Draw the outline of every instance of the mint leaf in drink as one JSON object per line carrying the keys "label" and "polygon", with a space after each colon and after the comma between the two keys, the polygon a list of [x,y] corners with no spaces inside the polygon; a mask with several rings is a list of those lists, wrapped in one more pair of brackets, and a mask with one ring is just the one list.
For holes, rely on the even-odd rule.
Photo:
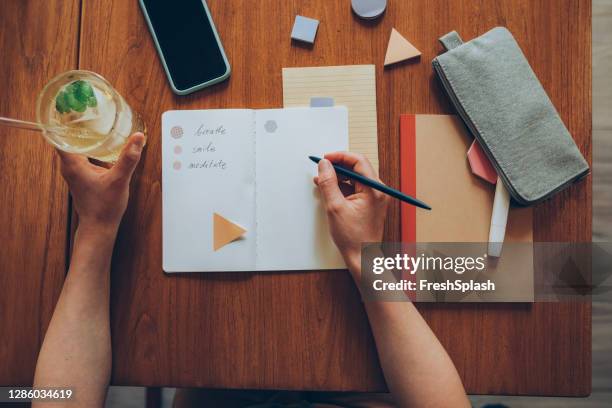
{"label": "mint leaf in drink", "polygon": [[95,100],[94,92],[92,86],[87,82],[82,80],[78,80],[73,83],[75,96],[80,102],[87,104],[89,99],[94,98]]}
{"label": "mint leaf in drink", "polygon": [[56,110],[61,114],[70,112],[70,108],[66,98],[67,94],[65,91],[60,91],[56,97]]}
{"label": "mint leaf in drink", "polygon": [[66,86],[63,90],[59,92],[56,98],[56,110],[61,114],[70,112],[71,110],[80,113],[84,112],[89,107],[97,107],[97,101],[92,85],[86,81],[82,80],[77,80]]}
{"label": "mint leaf in drink", "polygon": [[86,103],[81,102],[76,96],[75,93],[69,92],[66,95],[66,100],[70,109],[76,112],[80,112],[80,113],[85,111],[87,107]]}
{"label": "mint leaf in drink", "polygon": [[81,80],[82,81],[77,81],[79,84],[80,90],[85,96],[90,97],[94,96],[94,93],[93,88],[89,83],[89,82]]}
{"label": "mint leaf in drink", "polygon": [[65,89],[68,94],[75,94],[77,90],[78,86],[77,81],[75,81],[66,86]]}

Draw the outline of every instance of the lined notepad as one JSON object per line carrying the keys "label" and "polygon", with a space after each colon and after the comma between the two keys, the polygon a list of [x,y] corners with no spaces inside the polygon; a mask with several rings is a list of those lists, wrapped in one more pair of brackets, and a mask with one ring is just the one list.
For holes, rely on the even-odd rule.
{"label": "lined notepad", "polygon": [[348,66],[315,67],[301,68],[283,68],[283,93],[284,107],[292,107],[309,106],[311,97],[333,97],[336,104],[346,106],[349,112],[349,150],[366,156],[371,162],[374,167],[378,172],[378,150],[377,127],[375,72],[375,65],[352,65]]}

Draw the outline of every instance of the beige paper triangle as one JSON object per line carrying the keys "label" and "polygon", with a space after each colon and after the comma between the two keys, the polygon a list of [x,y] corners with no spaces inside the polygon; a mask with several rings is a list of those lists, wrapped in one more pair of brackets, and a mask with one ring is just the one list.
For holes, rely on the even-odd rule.
{"label": "beige paper triangle", "polygon": [[394,28],[392,28],[384,63],[385,66],[416,57],[420,56],[421,52],[409,42]]}
{"label": "beige paper triangle", "polygon": [[213,213],[213,249],[216,251],[231,242],[237,239],[245,233],[245,229],[233,223],[217,213]]}

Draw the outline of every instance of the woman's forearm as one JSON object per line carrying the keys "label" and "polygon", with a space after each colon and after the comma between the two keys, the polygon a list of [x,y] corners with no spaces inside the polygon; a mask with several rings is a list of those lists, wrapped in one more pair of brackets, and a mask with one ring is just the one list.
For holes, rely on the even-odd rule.
{"label": "woman's forearm", "polygon": [[[34,381],[34,387],[71,387],[74,391],[75,399],[81,406],[102,407],[111,371],[111,347],[109,313],[110,266],[117,227],[80,225],[76,232],[70,268],[44,340],[38,359]],[[72,402],[68,402],[66,406],[71,406]],[[61,406],[54,403],[54,407]]]}
{"label": "woman's forearm", "polygon": [[[445,350],[411,301],[407,300],[392,302],[376,301],[366,302],[365,307],[375,340],[379,358],[387,384],[395,400],[399,407],[470,407],[469,402],[462,384],[454,365]],[[361,267],[358,262],[351,262],[351,271],[358,284],[361,274]]]}

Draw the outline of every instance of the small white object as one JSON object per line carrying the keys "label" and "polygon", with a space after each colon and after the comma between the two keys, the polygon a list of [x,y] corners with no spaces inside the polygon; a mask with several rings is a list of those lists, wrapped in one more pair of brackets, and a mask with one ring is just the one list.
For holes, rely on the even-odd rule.
{"label": "small white object", "polygon": [[319,21],[315,19],[310,18],[297,15],[294,24],[291,35],[292,39],[313,44],[315,39],[319,23]]}
{"label": "small white object", "polygon": [[387,4],[387,0],[352,0],[351,2],[352,8],[356,15],[364,19],[369,20],[377,18],[385,12]]}
{"label": "small white object", "polygon": [[507,222],[510,202],[510,195],[499,176],[497,180],[491,219],[491,222],[489,236],[488,251],[488,255],[492,257],[500,257],[504,240]]}

